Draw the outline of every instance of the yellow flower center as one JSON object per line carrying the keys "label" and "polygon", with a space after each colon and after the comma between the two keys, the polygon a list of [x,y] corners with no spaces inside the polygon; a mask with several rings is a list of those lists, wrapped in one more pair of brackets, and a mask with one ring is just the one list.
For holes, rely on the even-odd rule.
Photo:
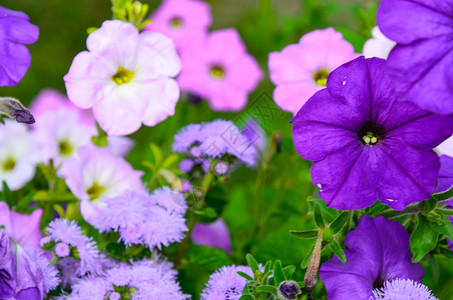
{"label": "yellow flower center", "polygon": [[219,65],[215,65],[210,68],[210,73],[211,77],[217,80],[221,80],[224,79],[225,75],[225,71],[224,68]]}
{"label": "yellow flower center", "polygon": [[73,147],[71,145],[67,140],[62,140],[64,141],[60,141],[58,145],[59,151],[59,153],[63,156],[69,156],[73,151]]}
{"label": "yellow flower center", "polygon": [[16,164],[16,161],[11,157],[8,158],[8,159],[1,164],[2,169],[6,172],[13,170]]}
{"label": "yellow flower center", "polygon": [[119,67],[116,74],[112,76],[112,80],[118,85],[119,85],[130,82],[134,75],[134,72],[128,70],[123,68],[124,67]]}
{"label": "yellow flower center", "polygon": [[373,132],[367,132],[366,135],[363,136],[362,139],[366,145],[375,145],[378,141],[377,137],[374,136]]}
{"label": "yellow flower center", "polygon": [[326,68],[322,68],[313,74],[313,78],[316,84],[320,86],[326,86],[327,79],[329,74],[329,72]]}
{"label": "yellow flower center", "polygon": [[106,188],[102,186],[98,185],[99,184],[95,182],[91,187],[86,190],[86,191],[90,198],[90,200],[94,200],[99,199],[102,194],[106,191]]}
{"label": "yellow flower center", "polygon": [[184,24],[182,19],[178,17],[175,17],[171,19],[169,23],[171,28],[175,29],[179,29],[183,27],[183,23]]}

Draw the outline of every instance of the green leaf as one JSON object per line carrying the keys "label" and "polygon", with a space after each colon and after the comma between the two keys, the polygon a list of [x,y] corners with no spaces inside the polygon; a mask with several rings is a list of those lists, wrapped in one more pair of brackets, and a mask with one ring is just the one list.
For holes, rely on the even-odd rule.
{"label": "green leaf", "polygon": [[218,269],[226,265],[231,264],[231,260],[227,254],[221,250],[216,248],[212,248],[208,246],[191,244],[186,252],[186,256],[191,264],[213,271]]}
{"label": "green leaf", "polygon": [[285,276],[283,272],[282,265],[280,260],[276,260],[274,263],[274,277],[275,283],[277,286],[282,282],[286,280]]}
{"label": "green leaf", "polygon": [[163,160],[163,155],[161,150],[156,144],[152,143],[151,142],[150,147],[154,157],[154,165],[158,167],[162,164]]}
{"label": "green leaf", "polygon": [[311,256],[311,253],[312,255],[314,249],[314,245],[313,245],[310,250],[309,250],[304,258],[301,263],[300,268],[302,269],[306,269],[308,266]]}
{"label": "green leaf", "polygon": [[12,193],[7,184],[4,180],[2,183],[2,189],[3,187],[2,194],[3,200],[7,203],[10,208],[11,209],[12,209],[14,204],[13,202],[13,198]]}
{"label": "green leaf", "polygon": [[272,260],[271,262],[270,260],[266,262],[264,269],[264,274],[268,273],[271,269],[272,265]]}
{"label": "green leaf", "polygon": [[19,201],[16,207],[16,211],[19,212],[20,212],[24,211],[31,202],[36,193],[35,192],[31,192],[26,196],[24,197],[20,200]]}
{"label": "green leaf", "polygon": [[437,243],[439,233],[430,226],[428,221],[426,220],[424,216],[420,215],[418,217],[418,222],[417,226],[412,234],[410,238],[410,248],[413,254],[412,262],[418,262],[422,260],[425,255],[429,252],[434,249]]}
{"label": "green leaf", "polygon": [[341,247],[336,240],[332,240],[329,245],[330,248],[335,255],[344,263],[346,262],[346,257],[344,253],[342,248]]}
{"label": "green leaf", "polygon": [[257,291],[262,292],[269,293],[275,295],[277,292],[277,288],[275,286],[265,285],[261,285],[263,286],[258,286],[256,289]]}
{"label": "green leaf", "polygon": [[250,253],[246,254],[246,259],[248,264],[252,270],[252,271],[254,275],[256,271],[259,271],[259,266],[256,260]]}
{"label": "green leaf", "polygon": [[253,278],[247,274],[243,272],[240,271],[236,272],[241,276],[248,280],[253,280]]}
{"label": "green leaf", "polygon": [[180,156],[178,154],[174,153],[173,153],[166,158],[162,164],[162,168],[167,169],[171,168],[178,160]]}
{"label": "green leaf", "polygon": [[453,240],[453,226],[448,217],[442,214],[440,214],[440,224],[432,223],[432,222],[428,224],[432,227],[431,228],[440,233],[445,235],[446,236],[451,240]]}
{"label": "green leaf", "polygon": [[290,265],[283,268],[283,272],[285,276],[285,277],[287,280],[291,279],[292,276],[296,270],[296,267],[294,265]]}
{"label": "green leaf", "polygon": [[350,212],[344,212],[338,216],[329,226],[329,227],[332,231],[333,236],[334,235],[340,231],[350,218],[351,215]]}
{"label": "green leaf", "polygon": [[324,228],[325,226],[325,225],[321,211],[321,210],[319,205],[315,205],[314,214],[315,222],[319,229],[320,228]]}
{"label": "green leaf", "polygon": [[317,229],[314,229],[310,230],[301,231],[293,230],[292,230],[288,233],[294,237],[302,239],[307,239],[316,238],[318,235],[318,231]]}
{"label": "green leaf", "polygon": [[254,297],[248,294],[244,295],[243,295],[238,299],[241,300],[254,300]]}
{"label": "green leaf", "polygon": [[438,194],[434,194],[433,197],[438,201],[449,200],[447,199],[453,198],[453,187],[447,191]]}

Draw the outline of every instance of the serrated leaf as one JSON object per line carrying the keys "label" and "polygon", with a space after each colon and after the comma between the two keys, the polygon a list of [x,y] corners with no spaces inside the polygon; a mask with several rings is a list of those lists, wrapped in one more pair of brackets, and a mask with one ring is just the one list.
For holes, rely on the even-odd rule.
{"label": "serrated leaf", "polygon": [[296,267],[294,265],[290,265],[283,268],[283,272],[285,276],[286,279],[289,280],[290,280],[292,276],[296,270]]}
{"label": "serrated leaf", "polygon": [[333,240],[332,240],[329,245],[330,248],[335,255],[344,263],[346,262],[346,257],[343,250],[340,245],[339,245],[337,241]]}
{"label": "serrated leaf", "polygon": [[350,218],[350,212],[344,212],[338,216],[330,225],[329,227],[332,231],[333,236],[334,235],[340,231]]}
{"label": "serrated leaf", "polygon": [[320,206],[315,204],[314,213],[315,222],[319,229],[320,228],[325,228],[325,224],[323,218]]}
{"label": "serrated leaf", "polygon": [[442,214],[440,214],[440,218],[441,224],[438,224],[430,222],[429,224],[431,227],[431,228],[440,233],[445,235],[446,236],[451,240],[453,240],[453,226],[448,217]]}
{"label": "serrated leaf", "polygon": [[274,278],[276,286],[277,286],[282,282],[286,280],[282,267],[281,261],[280,260],[276,260],[274,263]]}
{"label": "serrated leaf", "polygon": [[314,229],[310,230],[299,231],[295,230],[292,230],[288,233],[294,237],[302,239],[307,239],[316,238],[318,235],[318,231],[317,229]]}
{"label": "serrated leaf", "polygon": [[236,272],[241,276],[248,280],[253,280],[253,278],[247,274],[243,272],[240,271]]}
{"label": "serrated leaf", "polygon": [[420,215],[418,217],[418,222],[417,226],[412,234],[410,238],[410,248],[413,254],[412,262],[418,262],[423,259],[425,255],[436,247],[437,242],[439,233],[430,226],[428,221],[426,220],[424,216]]}
{"label": "serrated leaf", "polygon": [[256,260],[250,253],[246,254],[246,260],[251,269],[253,273],[254,275],[256,271],[259,271],[259,266]]}
{"label": "serrated leaf", "polygon": [[265,285],[261,285],[263,286],[258,286],[256,289],[257,291],[262,292],[269,293],[275,295],[277,292],[277,288],[275,286]]}

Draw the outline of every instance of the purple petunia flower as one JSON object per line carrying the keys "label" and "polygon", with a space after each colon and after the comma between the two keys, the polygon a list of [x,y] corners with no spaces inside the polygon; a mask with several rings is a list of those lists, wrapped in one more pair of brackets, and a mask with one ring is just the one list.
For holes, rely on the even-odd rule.
{"label": "purple petunia flower", "polygon": [[248,266],[238,266],[232,265],[230,266],[225,266],[218,270],[210,276],[209,280],[206,286],[201,295],[201,300],[214,300],[223,299],[238,300],[242,296],[242,292],[246,284],[246,279],[236,273],[240,271],[249,275],[249,276],[253,276],[252,269]]}
{"label": "purple petunia flower", "polygon": [[453,88],[451,84],[453,77],[451,66],[453,62],[453,29],[451,25],[453,21],[453,0],[433,0],[429,1],[411,0],[382,0],[377,12],[377,23],[382,32],[390,39],[397,42],[396,46],[391,52],[388,58],[389,73],[396,83],[395,90],[400,97],[412,101],[423,108],[441,114],[453,114]]}
{"label": "purple petunia flower", "polygon": [[196,224],[192,232],[191,237],[194,243],[203,245],[207,245],[212,247],[216,247],[232,254],[232,246],[230,234],[229,230],[225,222],[222,218],[218,218],[215,222],[207,224],[201,223]]}
{"label": "purple petunia flower", "polygon": [[38,39],[39,33],[39,28],[29,22],[29,18],[25,13],[17,11],[10,10],[4,7],[0,6],[0,82],[0,86],[12,86],[17,84],[25,74],[29,67],[31,58],[28,50],[24,44],[34,43]]}
{"label": "purple petunia flower", "polygon": [[410,203],[429,199],[436,186],[439,168],[439,157],[431,150],[452,134],[453,128],[453,117],[436,115],[419,108],[411,102],[401,102],[396,100],[393,89],[393,83],[387,73],[385,60],[377,58],[367,59],[360,57],[332,71],[327,82],[327,88],[316,93],[300,110],[291,123],[294,123],[293,134],[295,146],[301,156],[314,162],[311,172],[313,183],[320,188],[321,198],[326,202],[328,207],[345,210],[365,208],[374,204],[377,199],[397,210],[402,210]]}
{"label": "purple petunia flower", "polygon": [[448,156],[443,154],[440,158],[441,167],[440,168],[438,181],[438,185],[436,191],[438,193],[446,191],[452,188],[453,186],[453,157]]}
{"label": "purple petunia flower", "polygon": [[342,263],[338,256],[322,265],[320,269],[320,278],[325,284],[329,300],[341,300],[345,299],[358,300],[369,299],[373,294],[373,290],[383,288],[387,282],[397,279],[410,279],[420,282],[425,272],[420,264],[411,262],[412,255],[409,249],[409,235],[405,228],[399,223],[382,217],[371,218],[365,214],[360,220],[357,228],[346,235],[345,243],[349,250],[345,250],[346,263]]}

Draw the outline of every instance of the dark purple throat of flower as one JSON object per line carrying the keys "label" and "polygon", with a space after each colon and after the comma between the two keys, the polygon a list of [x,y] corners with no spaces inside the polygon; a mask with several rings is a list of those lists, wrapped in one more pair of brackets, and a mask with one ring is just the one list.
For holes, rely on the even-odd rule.
{"label": "dark purple throat of flower", "polygon": [[361,127],[357,133],[357,135],[362,144],[367,145],[375,145],[380,143],[385,139],[387,132],[384,128],[373,121],[369,121],[366,123]]}
{"label": "dark purple throat of flower", "polygon": [[214,79],[219,81],[224,79],[226,74],[225,70],[221,65],[217,64],[212,66],[211,65],[210,72],[210,76]]}
{"label": "dark purple throat of flower", "polygon": [[323,69],[320,69],[316,72],[313,75],[313,79],[317,85],[325,87],[327,82],[327,77],[328,79],[329,71],[325,68],[321,68]]}

